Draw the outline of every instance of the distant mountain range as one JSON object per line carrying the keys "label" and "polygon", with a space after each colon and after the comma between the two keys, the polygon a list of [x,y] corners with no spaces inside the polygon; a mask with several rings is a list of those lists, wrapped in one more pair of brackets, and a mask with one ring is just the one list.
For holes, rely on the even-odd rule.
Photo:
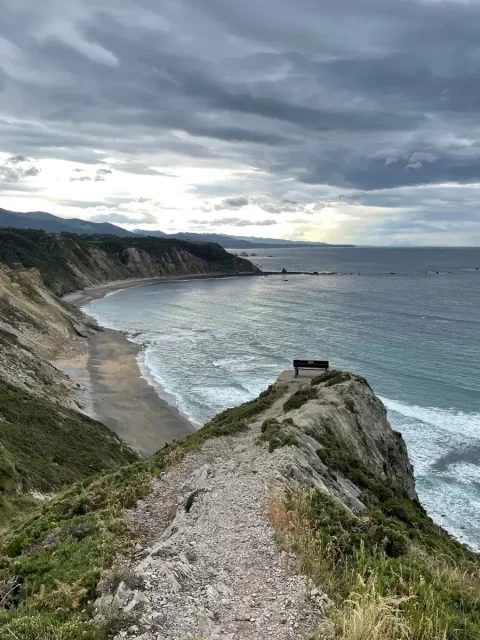
{"label": "distant mountain range", "polygon": [[173,234],[166,234],[161,231],[151,231],[139,228],[134,228],[133,233],[140,235],[151,235],[157,237],[176,238],[193,241],[212,242],[219,244],[225,248],[239,249],[260,248],[279,248],[287,246],[292,247],[345,246],[354,246],[352,245],[332,245],[321,242],[309,242],[295,241],[279,239],[233,236],[222,234],[206,233],[181,232]]}
{"label": "distant mountain range", "polygon": [[8,211],[0,208],[0,227],[40,229],[52,233],[59,233],[66,232],[80,234],[96,234],[107,235],[128,236],[133,234],[128,231],[110,223],[95,223],[76,218],[66,219],[44,212],[32,212],[24,213]]}
{"label": "distant mountain range", "polygon": [[97,223],[83,220],[78,218],[63,218],[44,212],[32,212],[24,213],[11,211],[0,208],[0,227],[40,229],[52,233],[60,233],[67,232],[81,235],[88,234],[127,236],[149,236],[167,238],[176,238],[193,241],[204,242],[214,242],[225,248],[240,249],[265,248],[298,247],[331,246],[354,246],[352,245],[330,245],[326,243],[318,242],[314,243],[270,238],[241,237],[212,233],[201,233],[181,232],[173,234],[167,234],[161,231],[152,231],[139,228],[129,231],[118,226],[107,222],[101,222]]}

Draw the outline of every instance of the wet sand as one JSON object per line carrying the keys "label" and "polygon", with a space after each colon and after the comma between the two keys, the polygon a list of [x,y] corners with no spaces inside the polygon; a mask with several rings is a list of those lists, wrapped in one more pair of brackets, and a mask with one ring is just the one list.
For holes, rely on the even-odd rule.
{"label": "wet sand", "polygon": [[166,443],[195,432],[193,425],[175,408],[160,398],[153,387],[141,376],[136,357],[141,347],[128,341],[122,333],[110,330],[96,333],[89,341],[90,351],[87,368],[92,388],[95,417],[116,433],[143,456],[151,455]]}

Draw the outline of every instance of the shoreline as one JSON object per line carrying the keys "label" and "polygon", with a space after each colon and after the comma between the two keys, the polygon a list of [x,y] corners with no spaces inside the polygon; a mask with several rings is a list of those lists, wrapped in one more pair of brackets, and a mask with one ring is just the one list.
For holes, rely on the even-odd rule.
{"label": "shoreline", "polygon": [[176,408],[160,397],[156,389],[142,375],[137,359],[141,346],[129,341],[126,335],[121,332],[110,329],[104,329],[88,339],[89,352],[86,370],[91,385],[95,418],[104,424],[144,457],[150,456],[167,443],[180,439],[196,431],[195,427]]}
{"label": "shoreline", "polygon": [[239,272],[237,273],[220,273],[198,274],[187,274],[175,276],[162,276],[147,278],[137,278],[112,281],[104,284],[96,285],[74,292],[68,293],[61,298],[78,308],[83,306],[94,300],[105,297],[109,292],[152,284],[173,282],[181,280],[195,280],[240,277],[253,277],[262,275],[262,273],[248,272]]}
{"label": "shoreline", "polygon": [[[143,457],[148,457],[170,442],[196,432],[198,428],[172,404],[163,397],[158,388],[141,369],[139,355],[142,351],[142,346],[130,341],[124,332],[99,326],[100,330],[86,340],[89,352],[82,358],[77,357],[56,362],[56,366],[68,374],[73,383],[74,399],[81,410],[104,424],[119,436]],[[79,309],[93,300],[103,298],[110,292],[157,283],[191,279],[221,278],[255,274],[195,274],[152,278],[140,278],[115,281],[82,290],[63,298]]]}

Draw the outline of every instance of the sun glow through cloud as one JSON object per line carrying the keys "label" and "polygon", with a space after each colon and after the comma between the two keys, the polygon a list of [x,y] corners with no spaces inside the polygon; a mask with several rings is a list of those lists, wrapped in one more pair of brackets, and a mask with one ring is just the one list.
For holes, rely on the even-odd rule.
{"label": "sun glow through cloud", "polygon": [[371,244],[478,244],[480,240],[478,201],[480,150],[480,128],[477,121],[477,37],[470,26],[480,23],[480,4],[416,1],[397,3],[395,11],[380,0],[366,3],[349,0],[340,7],[332,0],[317,6],[309,1],[274,0],[261,8],[257,3],[167,1],[163,2],[128,0],[120,5],[112,0],[67,0],[63,3],[4,0],[0,30],[0,207],[21,211],[44,210],[61,216],[113,222],[130,229],[140,226],[167,231],[204,230],[235,234]]}

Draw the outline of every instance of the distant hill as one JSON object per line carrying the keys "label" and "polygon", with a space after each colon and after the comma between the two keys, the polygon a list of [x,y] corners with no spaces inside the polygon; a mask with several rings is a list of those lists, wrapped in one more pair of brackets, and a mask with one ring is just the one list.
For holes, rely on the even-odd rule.
{"label": "distant hill", "polygon": [[0,208],[0,227],[39,229],[51,233],[60,233],[65,232],[81,234],[117,235],[118,236],[134,236],[131,232],[110,223],[99,223],[91,222],[76,218],[65,219],[45,212],[31,212],[25,213],[9,211]]}
{"label": "distant hill", "polygon": [[263,245],[276,245],[281,244],[282,246],[286,245],[303,246],[332,246],[327,243],[323,242],[295,241],[293,240],[256,237],[242,236],[238,236],[237,239],[248,242],[257,246],[259,242]]}
{"label": "distant hill", "polygon": [[257,245],[243,239],[223,234],[207,233],[203,234],[201,233],[181,232],[173,234],[166,234],[161,231],[151,231],[137,228],[132,231],[139,235],[148,235],[156,237],[167,237],[200,242],[213,242],[219,244],[225,248],[252,248]]}
{"label": "distant hill", "polygon": [[185,240],[217,243],[225,248],[236,249],[270,248],[295,247],[312,247],[353,246],[355,245],[333,245],[322,242],[308,242],[287,240],[281,239],[232,236],[223,234],[182,232],[173,234],[166,234],[161,231],[151,231],[139,228],[134,228],[133,233],[140,235],[150,235],[158,237],[164,237],[177,238]]}
{"label": "distant hill", "polygon": [[161,231],[136,228],[131,231],[107,222],[95,222],[87,221],[77,218],[62,218],[46,212],[14,212],[0,208],[0,227],[43,230],[50,233],[75,233],[81,235],[113,235],[123,237],[150,236],[164,238],[176,238],[188,241],[216,243],[225,248],[236,249],[271,248],[292,247],[351,246],[355,245],[331,245],[321,242],[307,242],[278,239],[235,236],[213,233],[204,233],[182,232],[171,234],[167,234]]}

